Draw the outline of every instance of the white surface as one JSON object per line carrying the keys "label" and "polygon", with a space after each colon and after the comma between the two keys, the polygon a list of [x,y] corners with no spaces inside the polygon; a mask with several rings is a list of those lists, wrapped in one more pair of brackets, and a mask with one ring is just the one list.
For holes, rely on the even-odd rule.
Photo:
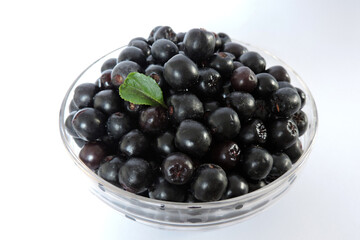
{"label": "white surface", "polygon": [[[1,42],[0,46],[1,86],[1,158],[0,239],[183,239],[360,239],[360,201],[359,186],[360,156],[359,101],[360,83],[358,70],[360,65],[360,1],[217,1],[218,5],[193,1],[161,2],[150,1],[142,2],[102,1],[98,6],[88,1],[9,1],[0,3]],[[320,126],[316,144],[308,162],[291,190],[274,205],[262,213],[245,222],[219,230],[204,232],[178,232],[159,230],[144,226],[125,218],[101,202],[83,187],[81,172],[76,168],[62,144],[58,129],[58,114],[62,98],[70,84],[85,67],[104,54],[137,36],[146,37],[155,25],[171,25],[175,31],[185,31],[194,27],[203,27],[216,32],[222,31],[237,39],[262,47],[279,56],[297,71],[308,84],[317,102],[320,120]]]}

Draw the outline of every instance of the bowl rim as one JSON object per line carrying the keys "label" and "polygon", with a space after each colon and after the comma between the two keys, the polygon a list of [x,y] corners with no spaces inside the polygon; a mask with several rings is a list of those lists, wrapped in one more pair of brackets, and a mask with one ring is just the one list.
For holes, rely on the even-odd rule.
{"label": "bowl rim", "polygon": [[303,165],[313,146],[318,132],[318,124],[319,118],[316,104],[312,94],[307,85],[296,71],[281,59],[267,50],[242,41],[240,41],[233,39],[232,42],[238,43],[265,53],[276,60],[294,74],[301,85],[307,96],[307,103],[313,111],[314,118],[313,119],[314,130],[309,141],[309,145],[295,164],[293,164],[292,168],[274,181],[259,189],[241,196],[228,199],[210,202],[197,202],[193,203],[165,201],[161,200],[153,199],[138,195],[124,190],[108,182],[100,177],[82,162],[70,145],[68,137],[70,137],[65,128],[65,108],[71,92],[76,84],[80,79],[91,67],[111,54],[128,46],[127,45],[117,48],[104,55],[87,67],[72,83],[66,93],[61,104],[59,115],[59,122],[60,134],[65,147],[75,163],[89,178],[101,185],[114,194],[123,196],[129,200],[142,202],[151,205],[173,207],[179,209],[188,209],[194,207],[205,208],[219,207],[241,202],[241,203],[258,197],[266,193],[275,189],[285,181],[287,181],[287,178],[299,169]]}

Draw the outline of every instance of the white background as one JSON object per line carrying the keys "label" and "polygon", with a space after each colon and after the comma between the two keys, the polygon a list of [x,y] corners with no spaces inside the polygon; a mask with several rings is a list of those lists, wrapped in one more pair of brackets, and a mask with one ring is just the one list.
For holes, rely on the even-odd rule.
{"label": "white background", "polygon": [[[1,169],[0,174],[1,193],[0,200],[0,239],[185,239],[360,239],[360,196],[359,192],[360,150],[359,106],[360,92],[360,1],[241,1],[143,1],[34,1],[0,1],[0,79],[1,83],[0,104]],[[274,205],[262,213],[245,222],[218,230],[203,232],[177,232],[154,229],[126,219],[96,198],[84,186],[82,173],[76,168],[61,142],[58,126],[58,114],[62,98],[71,83],[85,67],[109,51],[127,43],[131,38],[139,36],[147,37],[152,28],[158,25],[169,25],[176,31],[186,31],[192,28],[201,27],[217,32],[226,32],[232,37],[266,49],[283,59],[301,75],[312,91],[318,106],[320,121],[319,133],[312,154],[291,190]]]}

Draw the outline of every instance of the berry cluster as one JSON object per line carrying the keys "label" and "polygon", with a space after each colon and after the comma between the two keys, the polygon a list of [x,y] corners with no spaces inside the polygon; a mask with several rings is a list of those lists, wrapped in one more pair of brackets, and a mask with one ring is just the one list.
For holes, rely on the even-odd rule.
{"label": "berry cluster", "polygon": [[[118,57],[106,60],[101,67],[101,74],[95,83],[84,83],[76,87],[70,106],[70,113],[66,120],[66,129],[74,138],[81,149],[79,156],[83,162],[105,180],[127,191],[156,199],[181,202],[214,201],[239,196],[255,190],[273,181],[290,169],[302,154],[302,146],[299,138],[307,130],[308,122],[306,114],[301,110],[307,98],[302,90],[291,85],[289,75],[283,66],[274,66],[267,68],[265,60],[262,56],[231,40],[227,34],[210,32],[203,29],[192,29],[185,33],[176,33],[169,26],[160,26],[153,29],[147,40],[141,37],[132,39]],[[153,78],[160,87],[167,107],[138,105],[122,99],[119,95],[119,87],[131,72],[139,72]]]}

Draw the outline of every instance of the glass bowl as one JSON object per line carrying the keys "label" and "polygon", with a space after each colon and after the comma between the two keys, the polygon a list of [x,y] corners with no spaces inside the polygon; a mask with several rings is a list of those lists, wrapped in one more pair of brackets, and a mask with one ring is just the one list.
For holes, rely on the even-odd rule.
{"label": "glass bowl", "polygon": [[63,100],[60,111],[60,131],[62,139],[75,164],[79,167],[88,180],[88,186],[93,194],[110,206],[123,214],[128,218],[138,222],[164,229],[204,229],[215,228],[239,222],[244,220],[260,212],[272,204],[287,191],[294,182],[311,151],[317,130],[318,122],[317,109],[312,94],[304,82],[296,72],[285,63],[278,58],[267,51],[242,42],[235,41],[245,46],[251,51],[255,51],[262,55],[265,59],[268,67],[275,65],[281,65],[286,68],[290,76],[293,85],[302,89],[305,93],[307,97],[307,103],[302,110],[307,114],[309,123],[308,129],[304,135],[300,138],[304,150],[303,154],[290,170],[273,182],[255,191],[239,197],[214,202],[200,203],[181,203],[162,201],[139,196],[123,190],[115,186],[104,180],[91,170],[80,160],[78,156],[80,149],[71,136],[65,131],[65,120],[69,113],[69,105],[74,94],[74,90],[79,84],[87,82],[94,82],[100,77],[100,69],[103,62],[109,58],[117,58],[119,54],[125,47],[119,48],[107,54],[92,64],[80,74],[80,76],[72,83]]}

